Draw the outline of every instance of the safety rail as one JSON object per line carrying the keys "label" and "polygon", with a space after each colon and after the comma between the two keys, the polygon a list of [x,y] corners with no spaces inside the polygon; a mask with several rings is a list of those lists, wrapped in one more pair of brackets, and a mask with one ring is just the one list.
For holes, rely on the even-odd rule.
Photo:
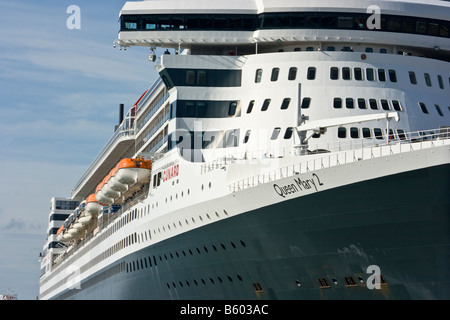
{"label": "safety rail", "polygon": [[[291,176],[334,166],[356,162],[380,157],[390,155],[448,145],[450,145],[450,133],[449,129],[443,129],[437,131],[433,130],[425,132],[423,131],[406,134],[399,140],[395,142],[390,141],[385,144],[342,151],[330,152],[324,153],[323,148],[316,153],[311,152],[304,156],[299,156],[303,161],[268,172],[250,177],[234,182],[228,186],[230,191],[234,192],[254,187],[262,184]],[[228,157],[228,163],[239,163],[238,159],[230,160]],[[225,160],[221,167],[227,162]]]}

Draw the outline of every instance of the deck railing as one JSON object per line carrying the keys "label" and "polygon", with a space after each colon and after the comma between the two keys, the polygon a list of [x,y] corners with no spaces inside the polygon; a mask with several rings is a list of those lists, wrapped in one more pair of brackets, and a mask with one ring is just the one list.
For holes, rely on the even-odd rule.
{"label": "deck railing", "polygon": [[[317,170],[338,165],[351,163],[384,156],[446,145],[450,145],[450,129],[439,129],[434,130],[406,133],[399,139],[386,142],[379,144],[372,144],[369,146],[364,146],[364,139],[357,140],[346,143],[339,142],[330,150],[339,150],[334,152],[325,152],[324,149],[316,149],[318,152],[308,152],[308,154],[303,156],[298,156],[299,161],[292,165],[282,167],[259,175],[251,176],[233,183],[229,185],[229,191],[234,192],[253,187],[269,182],[303,173]],[[210,164],[206,164],[202,170],[208,171],[217,168],[222,168],[224,165],[232,163],[241,163],[248,160],[228,157]],[[284,152],[278,154],[292,154],[294,150],[284,150]],[[331,142],[327,145],[331,147]]]}

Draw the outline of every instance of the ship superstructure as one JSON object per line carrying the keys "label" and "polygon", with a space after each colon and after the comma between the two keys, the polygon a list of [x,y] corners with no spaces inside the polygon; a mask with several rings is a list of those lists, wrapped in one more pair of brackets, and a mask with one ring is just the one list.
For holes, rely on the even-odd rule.
{"label": "ship superstructure", "polygon": [[[126,3],[120,14],[119,47],[148,46],[150,63],[154,63],[160,76],[127,112],[114,134],[73,189],[71,200],[80,203],[62,224],[49,229],[49,236],[59,250],[49,250],[43,255],[40,299],[205,299],[428,298],[449,298],[448,169],[449,158],[450,94],[450,4],[445,1],[329,1],[313,2],[248,0],[223,2],[199,1],[143,1]],[[377,288],[372,289],[371,270],[377,270]],[[157,48],[168,49],[158,58]]]}

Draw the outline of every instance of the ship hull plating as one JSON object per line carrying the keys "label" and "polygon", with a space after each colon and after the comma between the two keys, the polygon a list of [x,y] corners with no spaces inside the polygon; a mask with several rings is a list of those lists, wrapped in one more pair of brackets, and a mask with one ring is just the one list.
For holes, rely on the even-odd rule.
{"label": "ship hull plating", "polygon": [[[449,181],[449,165],[445,164],[359,182],[288,200],[231,217],[196,229],[135,252],[85,280],[78,286],[55,297],[57,299],[308,299],[450,299]],[[379,289],[372,288],[378,269],[382,280]]]}

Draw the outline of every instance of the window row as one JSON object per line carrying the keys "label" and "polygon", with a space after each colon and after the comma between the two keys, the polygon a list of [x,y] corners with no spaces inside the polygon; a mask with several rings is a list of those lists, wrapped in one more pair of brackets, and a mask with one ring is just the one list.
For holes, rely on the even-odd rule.
{"label": "window row", "polygon": [[[285,110],[289,107],[291,100],[291,98],[287,97],[289,98],[284,98],[281,104],[280,108],[281,110]],[[272,100],[268,98],[264,100],[261,106],[261,111],[267,111],[270,105]],[[246,113],[248,114],[252,112],[253,109],[255,104],[255,100],[251,100],[248,105]],[[301,107],[305,108],[308,108],[310,104],[311,99],[309,98],[304,98],[303,101],[304,106]]]}
{"label": "window row", "polygon": [[[389,81],[393,83],[398,83],[397,75],[395,69],[373,68],[366,68],[356,67],[352,68],[348,67],[330,67],[329,79],[334,80],[351,80],[364,81],[362,80],[384,82]],[[296,80],[298,72],[298,67],[292,67],[288,69],[287,79],[291,81]],[[270,81],[274,82],[279,79],[280,71],[280,67],[273,67],[270,76]],[[315,80],[317,71],[316,67],[308,67],[306,76],[308,80]],[[428,87],[432,87],[434,81],[429,73],[424,73],[424,82]],[[257,69],[256,72],[254,82],[257,83],[261,83],[263,74],[263,69]],[[410,83],[414,85],[418,85],[418,81],[414,71],[409,71],[408,76],[409,74]],[[436,77],[439,88],[444,89],[445,87],[442,75],[437,75]],[[447,81],[450,88],[450,76]]]}
{"label": "window row", "polygon": [[241,78],[242,70],[230,70],[208,69],[186,69],[166,68],[159,73],[168,90],[175,86],[191,86],[200,87],[204,86],[213,87],[237,87],[241,86]]}
{"label": "window row", "polygon": [[[427,107],[424,102],[419,102],[419,106],[423,113],[425,114],[429,114],[429,112]],[[438,104],[434,104],[434,107],[439,116],[444,117],[444,112],[443,114],[442,110]],[[448,108],[449,112],[450,110],[450,105]]]}
{"label": "window row", "polygon": [[[294,127],[288,127],[283,133],[283,139],[287,140],[292,138],[294,130]],[[282,131],[280,127],[276,127],[273,131],[270,138],[271,140],[275,140],[278,139],[279,136],[281,131]],[[247,130],[243,140],[243,143],[246,144],[249,140],[251,133],[251,129]]]}
{"label": "window row", "polygon": [[[359,109],[368,109],[367,103],[370,109],[375,110],[380,109],[380,105],[383,110],[389,110],[402,111],[403,109],[399,101],[395,100],[388,101],[387,99],[382,99],[378,102],[377,100],[372,98],[367,100],[363,98],[356,99],[356,103]],[[345,107],[348,109],[355,109],[355,99],[350,97],[345,99],[344,101],[339,97],[335,97],[333,100],[333,108],[339,109],[343,107],[343,102],[345,102]]]}
{"label": "window row", "polygon": [[240,134],[240,129],[233,129],[224,131],[220,130],[216,131],[210,131],[196,132],[179,129],[169,135],[168,140],[168,150],[178,147],[180,149],[192,150],[216,148],[220,148],[237,147]]}
{"label": "window row", "polygon": [[[365,127],[361,129],[356,127],[352,127],[348,129],[344,127],[338,127],[338,138],[347,138],[348,136],[351,138],[357,139],[361,137],[364,138],[371,138],[380,139],[380,140],[384,139],[383,130],[379,128],[372,129]],[[404,130],[398,129],[395,131],[390,128],[388,132],[386,128],[385,131],[386,135],[389,132],[389,139],[395,139],[406,140],[406,135]]]}
{"label": "window row", "polygon": [[[181,249],[179,253],[176,249],[176,251],[162,254],[154,255],[146,257],[127,263],[126,272],[131,272],[138,271],[142,269],[150,268],[158,265],[158,261],[162,262],[179,258],[187,257],[192,256],[196,253],[199,254],[209,254],[215,252],[219,253],[228,249],[229,245],[222,242],[216,245],[212,244],[209,250],[206,245],[198,247],[198,245],[195,249],[191,248]],[[242,240],[240,240],[240,247],[232,241],[230,241],[230,244],[233,249],[246,248],[246,243]]]}
{"label": "window row", "polygon": [[172,119],[174,114],[175,116],[183,118],[215,118],[238,117],[241,115],[241,105],[239,101],[213,101],[205,100],[201,101],[187,100],[178,100],[170,105],[170,114]]}
{"label": "window row", "polygon": [[[159,14],[133,15],[121,15],[121,31],[149,31],[156,30],[161,31],[208,30],[254,31],[265,29],[329,29],[373,31],[378,29],[368,29],[368,22],[371,16],[367,13],[321,12],[306,12],[279,12],[255,14]],[[407,33],[443,37],[449,37],[449,31],[450,25],[449,21],[417,17],[383,14],[380,18],[380,31],[387,32]]]}
{"label": "window row", "polygon": [[[291,67],[288,72],[287,78],[291,81],[296,80],[298,69],[295,67]],[[308,80],[314,80],[316,77],[316,67],[308,67],[306,76]],[[277,67],[272,69],[271,76],[270,80],[273,82],[277,81],[279,77],[280,69]],[[258,69],[256,70],[255,79],[255,83],[259,83],[262,81],[263,69]]]}
{"label": "window row", "polygon": [[341,76],[342,80],[352,80],[352,79],[360,81],[365,79],[369,81],[375,81],[375,74],[378,78],[378,81],[383,82],[387,81],[388,78],[390,82],[397,82],[396,70],[390,69],[386,72],[386,70],[382,68],[376,69],[370,68],[366,68],[365,73],[362,68],[358,67],[353,68],[347,67],[343,67],[340,71],[340,68],[336,67],[330,67],[330,80],[339,80]]}
{"label": "window row", "polygon": [[[425,83],[428,87],[432,87],[433,86],[433,82],[432,78],[429,73],[424,73],[424,79]],[[418,82],[416,75],[414,71],[409,71],[409,75],[410,83],[417,86]],[[437,75],[437,82],[440,89],[444,89],[444,81],[442,75]],[[450,76],[448,80],[449,82],[449,88],[450,86]]]}

